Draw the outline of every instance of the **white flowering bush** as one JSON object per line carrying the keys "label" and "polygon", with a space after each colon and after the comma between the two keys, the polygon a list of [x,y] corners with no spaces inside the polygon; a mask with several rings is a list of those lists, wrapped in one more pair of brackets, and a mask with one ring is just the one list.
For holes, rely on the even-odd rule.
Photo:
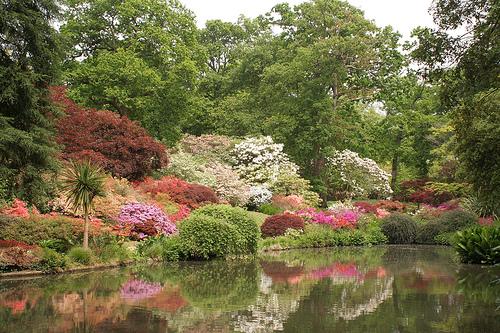
{"label": "white flowering bush", "polygon": [[390,175],[379,167],[376,162],[368,158],[361,158],[358,153],[346,149],[342,151],[336,151],[334,155],[327,158],[327,174],[329,191],[337,198],[371,197],[376,198],[384,198],[389,196],[392,192],[389,182]]}
{"label": "white flowering bush", "polygon": [[243,206],[247,205],[251,197],[250,186],[246,184],[244,180],[240,179],[239,175],[228,165],[217,162],[209,162],[204,168],[205,174],[212,175],[215,179],[215,183],[212,187],[218,196],[218,197],[234,206]]}
{"label": "white flowering bush", "polygon": [[257,185],[259,186],[254,186],[250,187],[250,196],[249,200],[248,205],[252,207],[258,207],[262,205],[271,201],[272,196],[272,192],[265,186]]}
{"label": "white flowering bush", "polygon": [[297,165],[290,161],[289,157],[283,151],[283,144],[274,143],[273,139],[269,136],[263,137],[249,138],[236,145],[232,152],[235,165],[235,170],[249,183],[253,185],[264,185],[269,186],[278,179],[279,175],[284,172],[288,172],[297,173],[298,169]]}

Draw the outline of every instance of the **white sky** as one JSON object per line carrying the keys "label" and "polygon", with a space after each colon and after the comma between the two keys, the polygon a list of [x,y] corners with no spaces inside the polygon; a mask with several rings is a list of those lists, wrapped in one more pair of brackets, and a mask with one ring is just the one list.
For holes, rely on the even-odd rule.
{"label": "white sky", "polygon": [[[411,30],[418,26],[432,26],[432,19],[428,12],[432,0],[347,0],[353,5],[363,10],[367,18],[375,21],[378,26],[392,25],[398,31],[402,34],[405,39],[409,38]],[[220,19],[224,21],[228,21],[235,22],[240,14],[250,17],[254,17],[268,12],[276,3],[287,2],[294,6],[307,0],[204,0],[180,0],[184,5],[196,14],[199,27],[203,27],[206,20],[211,19]]]}

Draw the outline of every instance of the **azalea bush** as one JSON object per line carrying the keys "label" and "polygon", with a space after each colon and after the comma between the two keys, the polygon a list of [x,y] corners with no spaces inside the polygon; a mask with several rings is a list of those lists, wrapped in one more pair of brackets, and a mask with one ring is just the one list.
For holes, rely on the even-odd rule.
{"label": "azalea bush", "polygon": [[144,192],[150,194],[154,199],[157,194],[167,194],[171,200],[179,204],[187,206],[190,209],[195,209],[207,203],[217,203],[219,200],[217,196],[213,190],[206,186],[198,184],[192,184],[177,178],[169,176],[165,176],[158,180],[147,178],[144,181],[137,184],[137,188]]}
{"label": "azalea bush", "polygon": [[175,233],[177,229],[174,223],[172,223],[164,212],[157,206],[139,203],[131,203],[122,207],[122,209],[118,218],[118,222],[121,227],[130,231],[130,235],[134,238],[141,239],[159,234],[169,235]]}
{"label": "azalea bush", "polygon": [[327,210],[319,210],[312,208],[308,208],[297,211],[295,214],[302,217],[305,221],[310,223],[315,224],[327,225],[333,229],[350,228],[355,228],[361,216],[361,214],[357,210],[351,209]]}
{"label": "azalea bush", "polygon": [[272,193],[267,187],[263,186],[251,186],[250,189],[249,193],[250,195],[249,199],[248,204],[251,208],[256,208],[262,205],[270,202],[272,198]]}
{"label": "azalea bush", "polygon": [[368,158],[361,158],[359,154],[346,149],[342,151],[337,151],[331,156],[327,158],[326,170],[326,176],[330,195],[336,198],[371,197],[376,198],[385,198],[391,195],[392,191],[390,187],[389,180],[390,175],[379,167],[376,162]]}

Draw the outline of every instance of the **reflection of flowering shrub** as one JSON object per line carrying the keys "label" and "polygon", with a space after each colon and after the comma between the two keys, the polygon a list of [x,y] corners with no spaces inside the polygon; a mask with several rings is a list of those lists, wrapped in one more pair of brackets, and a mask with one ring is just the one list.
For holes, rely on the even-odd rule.
{"label": "reflection of flowering shrub", "polygon": [[252,186],[250,189],[250,196],[248,204],[254,207],[258,207],[270,201],[272,197],[272,193],[267,187],[261,186]]}
{"label": "reflection of flowering shrub", "polygon": [[338,262],[331,264],[330,266],[314,270],[309,273],[309,278],[320,280],[326,278],[333,278],[337,277],[350,278],[362,278],[362,274],[357,268],[356,264],[352,263],[345,264]]}
{"label": "reflection of flowering shrub", "polygon": [[163,234],[167,235],[176,232],[176,226],[172,223],[164,212],[158,207],[140,203],[131,203],[124,206],[123,207],[118,218],[119,224],[125,228],[130,227],[131,229],[131,233],[141,239],[148,236],[152,236],[158,234]]}
{"label": "reflection of flowering shrub", "polygon": [[146,282],[141,280],[132,280],[127,282],[121,287],[120,294],[122,298],[126,299],[135,300],[139,300],[147,298],[152,297],[161,292],[162,288],[161,284],[157,283]]}
{"label": "reflection of flowering shrub", "polygon": [[337,197],[388,197],[392,192],[389,183],[389,174],[383,170],[372,160],[368,158],[362,158],[356,153],[349,150],[338,151],[331,157],[327,158],[329,184],[333,191],[333,194]]}

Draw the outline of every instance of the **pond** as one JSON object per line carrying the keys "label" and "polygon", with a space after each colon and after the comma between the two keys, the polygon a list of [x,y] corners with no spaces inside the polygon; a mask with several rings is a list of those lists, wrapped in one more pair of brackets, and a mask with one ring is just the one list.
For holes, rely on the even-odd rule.
{"label": "pond", "polygon": [[142,266],[73,275],[64,275],[13,281],[0,280],[0,333],[33,332],[364,332],[500,332],[500,267],[465,266],[456,263],[452,249],[443,247],[387,246],[387,247],[298,250],[267,254],[257,260],[170,264],[163,266]]}

